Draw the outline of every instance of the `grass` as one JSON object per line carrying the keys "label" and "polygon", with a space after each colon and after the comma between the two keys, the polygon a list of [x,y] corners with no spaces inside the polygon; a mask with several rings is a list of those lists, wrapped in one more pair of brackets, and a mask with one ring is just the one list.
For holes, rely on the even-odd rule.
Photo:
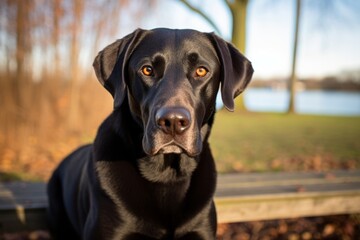
{"label": "grass", "polygon": [[29,181],[34,182],[41,181],[42,179],[36,176],[30,174],[24,173],[6,172],[0,172],[0,182],[18,181]]}
{"label": "grass", "polygon": [[[253,172],[276,171],[297,171],[360,168],[360,117],[341,117],[298,115],[290,115],[270,113],[231,113],[224,110],[217,113],[210,138],[210,142],[219,172]],[[60,160],[72,150],[83,142],[93,141],[88,135],[79,135],[78,139],[69,138],[69,135],[64,134],[58,137],[61,141],[48,140],[48,144],[44,145],[44,141],[26,141],[29,145],[21,150],[26,151],[21,155],[16,155],[15,149],[8,149],[7,154],[0,156],[4,165],[8,164],[7,168],[0,169],[0,181],[23,180],[30,180],[35,181],[47,179]]]}
{"label": "grass", "polygon": [[360,117],[317,116],[303,115],[291,115],[268,113],[248,113],[242,114],[219,111],[216,116],[215,122],[210,139],[211,145],[219,172],[248,171],[269,171],[322,170],[342,168],[360,168]]}

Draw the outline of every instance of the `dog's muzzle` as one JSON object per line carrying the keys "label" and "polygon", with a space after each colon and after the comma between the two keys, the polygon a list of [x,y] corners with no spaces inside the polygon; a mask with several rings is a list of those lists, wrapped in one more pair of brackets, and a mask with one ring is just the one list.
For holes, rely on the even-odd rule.
{"label": "dog's muzzle", "polygon": [[190,110],[188,108],[180,106],[164,106],[157,109],[153,112],[152,118],[150,118],[146,126],[143,141],[143,148],[146,153],[151,156],[158,154],[179,154],[184,153],[192,157],[196,156],[201,152],[202,142],[199,129],[198,129]]}
{"label": "dog's muzzle", "polygon": [[189,111],[185,108],[181,107],[163,107],[158,109],[155,115],[155,122],[158,128],[161,133],[162,138],[164,139],[163,144],[160,149],[159,149],[161,153],[175,153],[179,154],[186,151],[186,147],[184,146],[184,142],[189,140],[184,136],[191,124],[191,115]]}
{"label": "dog's muzzle", "polygon": [[189,127],[191,123],[191,117],[190,113],[186,108],[180,107],[163,107],[165,108],[160,108],[156,113],[155,117],[156,123],[159,129],[164,133],[173,137],[175,137],[178,135],[182,135]]}

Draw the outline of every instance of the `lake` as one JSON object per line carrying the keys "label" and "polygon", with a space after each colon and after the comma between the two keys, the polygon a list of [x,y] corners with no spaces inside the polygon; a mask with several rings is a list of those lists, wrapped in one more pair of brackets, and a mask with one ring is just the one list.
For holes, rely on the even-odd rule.
{"label": "lake", "polygon": [[[360,116],[360,92],[331,91],[313,90],[305,90],[297,92],[295,100],[295,109],[297,113],[309,114],[328,115]],[[285,90],[276,90],[261,88],[250,88],[245,91],[244,96],[245,104],[248,110],[252,111],[277,112],[286,112],[289,100],[289,93]]]}

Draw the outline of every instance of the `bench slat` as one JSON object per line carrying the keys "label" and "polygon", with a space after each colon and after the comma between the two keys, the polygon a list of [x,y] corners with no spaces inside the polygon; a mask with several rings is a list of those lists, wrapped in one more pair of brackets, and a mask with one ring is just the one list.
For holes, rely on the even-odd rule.
{"label": "bench slat", "polygon": [[345,214],[360,213],[360,190],[352,191],[348,191],[336,191],[328,192],[298,193],[278,194],[240,197],[216,198],[215,201],[218,213],[218,222],[220,223],[233,222],[276,219],[304,217],[319,216]]}
{"label": "bench slat", "polygon": [[[360,169],[351,171],[331,171],[324,173],[311,172],[283,173],[257,173],[219,174],[218,183],[215,199],[219,223],[299,217],[352,213],[360,213]],[[12,183],[0,183],[0,231],[12,231],[42,229],[46,228],[46,212],[47,200],[45,183],[10,182]]]}

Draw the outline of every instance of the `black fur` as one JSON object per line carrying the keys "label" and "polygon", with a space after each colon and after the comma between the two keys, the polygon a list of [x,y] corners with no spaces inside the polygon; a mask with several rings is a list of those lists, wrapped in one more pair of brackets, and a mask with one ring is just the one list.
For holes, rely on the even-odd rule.
{"label": "black fur", "polygon": [[[49,216],[53,234],[56,239],[106,239],[143,240],[148,239],[207,240],[216,239],[216,215],[213,199],[216,183],[216,171],[208,140],[215,113],[215,100],[220,84],[224,105],[231,111],[234,107],[234,98],[243,91],[250,80],[253,72],[250,62],[230,44],[211,33],[202,33],[192,30],[175,30],[165,29],[143,30],[140,29],[110,45],[98,54],[94,62],[94,69],[99,80],[114,97],[114,110],[100,126],[94,143],[80,148],[67,157],[55,171],[48,185],[49,205]],[[195,75],[198,67],[203,67],[209,72],[204,76]],[[153,68],[149,77],[141,71],[147,66]]]}

